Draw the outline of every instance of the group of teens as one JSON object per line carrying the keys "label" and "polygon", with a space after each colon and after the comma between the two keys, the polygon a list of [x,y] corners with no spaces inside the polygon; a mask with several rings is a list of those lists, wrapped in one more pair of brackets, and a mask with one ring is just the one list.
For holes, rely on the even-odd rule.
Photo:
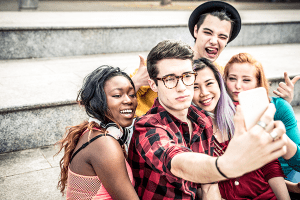
{"label": "group of teens", "polygon": [[241,53],[233,56],[223,68],[214,63],[227,44],[237,37],[241,27],[241,21],[238,12],[227,2],[211,1],[198,6],[190,16],[189,25],[190,32],[195,39],[195,44],[192,48],[182,42],[166,40],[159,43],[148,54],[146,67],[144,59],[140,57],[141,63],[132,79],[118,68],[102,65],[86,77],[77,98],[90,118],[81,124],[69,128],[64,138],[58,143],[65,154],[60,162],[61,170],[61,177],[59,184],[62,194],[66,190],[67,199],[233,199],[299,199],[300,188],[299,183],[293,183],[284,179],[292,170],[300,171],[300,134],[293,110],[290,104],[293,98],[293,87],[300,76],[290,80],[285,72],[286,83],[281,83],[275,92],[279,97],[271,97],[269,107],[260,119],[261,123],[248,130],[245,129],[244,118],[237,97],[240,92],[264,86],[268,94],[269,87],[262,65],[249,54]]}

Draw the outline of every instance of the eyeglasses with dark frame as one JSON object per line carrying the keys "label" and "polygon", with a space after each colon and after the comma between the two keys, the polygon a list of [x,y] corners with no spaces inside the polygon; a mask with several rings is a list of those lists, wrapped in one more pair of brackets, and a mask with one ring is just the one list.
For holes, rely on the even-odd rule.
{"label": "eyeglasses with dark frame", "polygon": [[180,76],[171,75],[167,75],[161,78],[156,78],[156,80],[162,80],[166,88],[171,89],[175,88],[178,84],[179,80],[179,78],[181,79],[184,85],[189,86],[193,85],[196,79],[197,73],[195,72],[188,72],[184,73]]}

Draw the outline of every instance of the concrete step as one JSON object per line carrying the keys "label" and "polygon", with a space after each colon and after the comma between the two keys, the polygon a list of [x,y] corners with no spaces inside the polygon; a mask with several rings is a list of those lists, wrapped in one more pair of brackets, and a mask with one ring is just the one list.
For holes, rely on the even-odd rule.
{"label": "concrete step", "polygon": [[[136,52],[132,53],[112,54],[104,54],[84,56],[44,59],[46,58],[17,60],[0,60],[0,153],[45,146],[53,144],[60,139],[64,133],[66,126],[75,125],[87,118],[85,112],[75,102],[77,92],[81,87],[83,78],[89,73],[99,66],[105,64],[114,66],[118,66],[123,69],[128,73],[132,73],[139,65],[139,60],[138,53],[147,57],[147,52]],[[282,79],[284,71],[288,72],[291,77],[300,74],[299,68],[300,64],[300,60],[296,59],[300,53],[300,44],[285,44],[283,45],[249,46],[245,47],[227,47],[218,60],[219,64],[224,66],[231,56],[240,52],[246,52],[250,53],[263,64],[267,78],[271,81],[273,89]],[[295,87],[295,96],[292,106],[300,105],[300,80]]]}
{"label": "concrete step", "polygon": [[[136,11],[132,12],[120,11],[113,11],[109,12],[0,12],[0,59],[6,60],[11,59],[43,58],[73,56],[92,55],[110,53],[122,53],[148,51],[161,40],[168,39],[179,39],[193,46],[193,39],[188,31],[187,24],[191,11]],[[298,36],[300,33],[300,10],[243,10],[240,12],[243,23],[241,32],[237,38],[228,46],[268,45],[273,44],[300,43],[300,39]]]}

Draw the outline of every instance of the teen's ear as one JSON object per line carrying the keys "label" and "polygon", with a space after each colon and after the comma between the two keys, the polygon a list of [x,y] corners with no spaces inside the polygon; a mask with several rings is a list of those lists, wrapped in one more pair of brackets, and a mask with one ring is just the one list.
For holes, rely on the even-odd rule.
{"label": "teen's ear", "polygon": [[151,89],[155,92],[157,92],[158,91],[157,86],[153,79],[148,79],[148,83]]}
{"label": "teen's ear", "polygon": [[198,29],[197,31],[197,23],[194,27],[194,36],[197,40]]}

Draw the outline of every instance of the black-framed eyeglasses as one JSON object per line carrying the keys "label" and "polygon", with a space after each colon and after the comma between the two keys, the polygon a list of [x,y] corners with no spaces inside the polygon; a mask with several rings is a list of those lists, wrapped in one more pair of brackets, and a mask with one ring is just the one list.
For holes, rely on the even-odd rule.
{"label": "black-framed eyeglasses", "polygon": [[195,72],[188,72],[184,73],[180,76],[171,75],[167,75],[161,78],[156,78],[156,80],[162,80],[166,88],[171,89],[175,88],[178,84],[179,80],[179,78],[181,79],[184,85],[189,86],[193,85],[196,79],[197,73]]}

